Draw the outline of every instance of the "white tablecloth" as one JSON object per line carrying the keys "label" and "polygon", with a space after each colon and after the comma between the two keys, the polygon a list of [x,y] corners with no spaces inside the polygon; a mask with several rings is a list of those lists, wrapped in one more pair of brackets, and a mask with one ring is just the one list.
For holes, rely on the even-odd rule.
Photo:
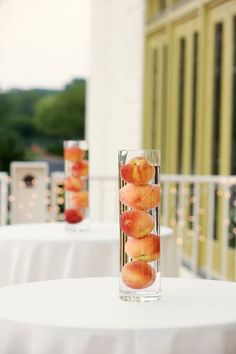
{"label": "white tablecloth", "polygon": [[235,354],[236,344],[236,284],[227,282],[170,278],[162,278],[162,297],[160,301],[149,303],[130,303],[122,302],[118,296],[118,278],[110,278],[89,278],[52,281],[18,285],[0,289],[0,354],[145,354]]}
{"label": "white tablecloth", "polygon": [[[119,271],[119,229],[117,224],[101,223],[91,223],[88,231],[82,231],[70,232],[66,231],[64,223],[43,223],[39,224],[23,224],[0,227],[0,286],[10,285],[41,280],[84,277],[109,276],[117,276]],[[176,249],[174,237],[172,229],[161,227],[162,241],[162,254],[164,255],[162,261],[162,274],[165,276],[176,276],[178,273],[178,267],[176,257]]]}

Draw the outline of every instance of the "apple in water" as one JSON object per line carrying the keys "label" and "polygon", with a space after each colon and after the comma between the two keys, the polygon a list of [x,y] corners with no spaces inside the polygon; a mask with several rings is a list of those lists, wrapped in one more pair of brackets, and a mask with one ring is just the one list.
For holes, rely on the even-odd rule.
{"label": "apple in water", "polygon": [[133,259],[134,260],[142,260],[146,262],[151,262],[156,260],[159,259],[160,255],[160,236],[155,234],[150,234],[142,238],[137,239],[133,238],[129,238],[125,245],[125,251],[129,257]]}
{"label": "apple in water", "polygon": [[71,170],[73,176],[82,177],[87,177],[88,175],[88,161],[86,160],[81,160],[80,162],[76,162],[72,165]]}
{"label": "apple in water", "polygon": [[154,166],[150,164],[150,162],[144,158],[139,156],[133,158],[128,162],[120,166],[120,174],[121,176],[126,182],[134,184],[139,185],[147,184],[154,176],[155,172]]}
{"label": "apple in water", "polygon": [[82,160],[85,154],[85,151],[82,149],[76,146],[70,146],[72,147],[65,148],[64,151],[64,156],[65,160],[76,162],[78,162]]}
{"label": "apple in water", "polygon": [[64,187],[66,191],[77,192],[84,188],[84,183],[80,178],[72,176],[71,176],[64,178]]}
{"label": "apple in water", "polygon": [[83,220],[84,218],[84,216],[82,212],[74,209],[66,209],[65,212],[65,219],[67,222],[72,224],[77,223]]}
{"label": "apple in water", "polygon": [[153,230],[155,223],[153,217],[147,212],[139,210],[131,210],[129,211],[123,212],[120,217],[120,226],[122,231],[128,235],[132,237],[138,238],[143,237],[148,234]]}
{"label": "apple in water", "polygon": [[83,208],[83,209],[88,208],[88,204],[89,200],[88,195],[88,191],[83,190],[72,194],[71,197],[71,202],[74,208],[78,209]]}
{"label": "apple in water", "polygon": [[147,263],[141,260],[137,260],[125,264],[123,268],[121,273],[122,279],[125,285],[133,289],[141,289],[146,288],[152,285],[155,281],[156,277],[156,273],[153,267],[151,266]]}
{"label": "apple in water", "polygon": [[129,184],[129,183],[120,189],[119,193],[120,201],[127,206],[134,209],[143,210],[149,210],[153,208],[154,208],[160,204],[160,198],[161,192],[160,185],[155,184],[139,185]]}

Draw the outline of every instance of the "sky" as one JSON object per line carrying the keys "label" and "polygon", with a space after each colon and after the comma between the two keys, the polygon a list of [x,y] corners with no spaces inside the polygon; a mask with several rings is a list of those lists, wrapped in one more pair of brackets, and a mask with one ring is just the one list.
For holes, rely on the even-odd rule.
{"label": "sky", "polygon": [[11,88],[24,88],[26,89],[35,87],[54,88],[59,89],[76,77],[88,78],[89,74],[89,58],[90,26],[91,0],[0,0],[0,90],[4,91]]}

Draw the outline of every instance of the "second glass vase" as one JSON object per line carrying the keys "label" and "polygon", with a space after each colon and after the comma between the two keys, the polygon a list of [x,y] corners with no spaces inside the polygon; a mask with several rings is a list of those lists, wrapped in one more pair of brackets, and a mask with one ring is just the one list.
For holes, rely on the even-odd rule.
{"label": "second glass vase", "polygon": [[64,152],[65,174],[64,184],[65,194],[65,219],[67,230],[72,231],[76,229],[75,226],[76,224],[83,225],[82,230],[88,217],[89,205],[89,185],[88,181],[89,164],[88,160],[89,160],[87,143],[82,140],[69,140],[64,142]]}

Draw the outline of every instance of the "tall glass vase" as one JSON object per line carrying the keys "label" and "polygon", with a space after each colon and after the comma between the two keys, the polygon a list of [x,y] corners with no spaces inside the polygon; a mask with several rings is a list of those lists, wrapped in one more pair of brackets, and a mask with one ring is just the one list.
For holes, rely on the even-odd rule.
{"label": "tall glass vase", "polygon": [[89,181],[88,177],[89,167],[89,160],[87,143],[82,140],[69,140],[64,142],[64,155],[65,177],[64,181],[65,197],[65,214],[66,230],[73,231],[77,229],[84,229],[89,212]]}
{"label": "tall glass vase", "polygon": [[119,291],[121,299],[127,301],[138,301],[142,302],[156,300],[160,298],[161,291],[160,276],[160,198],[161,194],[160,179],[160,154],[158,150],[150,149],[142,150],[125,150],[119,151],[119,202],[120,224],[120,278]]}

